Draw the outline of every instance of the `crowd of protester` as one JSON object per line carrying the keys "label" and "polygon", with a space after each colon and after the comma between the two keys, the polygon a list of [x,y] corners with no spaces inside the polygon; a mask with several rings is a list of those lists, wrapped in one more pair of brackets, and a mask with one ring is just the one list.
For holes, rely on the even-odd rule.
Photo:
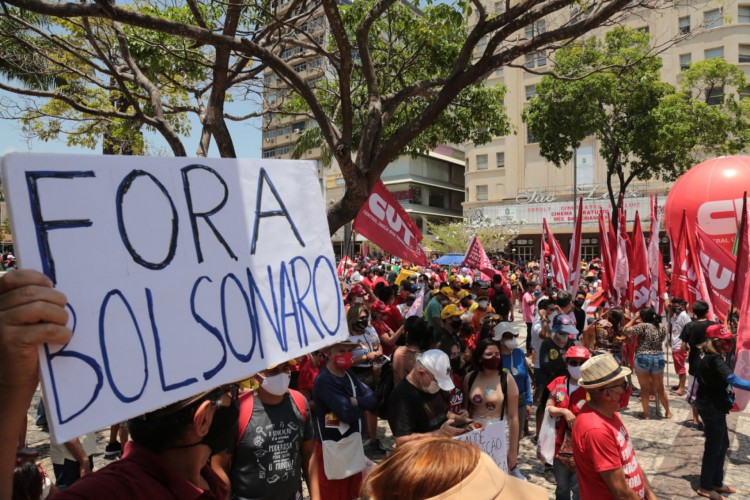
{"label": "crowd of protester", "polygon": [[[23,430],[6,424],[2,432],[2,482],[14,468],[12,498],[175,498],[302,499],[304,482],[312,500],[384,499],[470,498],[473,492],[484,492],[480,498],[547,499],[545,490],[526,481],[518,461],[521,447],[536,447],[549,426],[555,446],[550,458],[542,459],[555,476],[555,499],[657,498],[637,460],[619,411],[627,406],[634,391],[632,371],[638,383],[642,419],[672,417],[664,374],[668,345],[679,380],[671,395],[686,397],[694,409],[692,422],[705,431],[706,441],[698,494],[715,500],[735,491],[724,483],[723,465],[728,443],[726,415],[732,405],[732,387],[750,391],[750,383],[735,376],[722,354],[732,351],[732,330],[708,320],[706,302],[687,303],[680,297],[668,297],[665,323],[654,308],[635,309],[591,303],[601,288],[598,261],[583,264],[581,286],[573,292],[555,289],[539,264],[492,259],[497,272],[491,276],[468,268],[432,265],[426,268],[404,265],[396,259],[377,258],[342,262],[340,280],[350,337],[343,342],[264,370],[244,382],[221,387],[121,424],[125,452],[119,455],[118,428],[112,428],[111,458],[119,458],[94,474],[88,435],[61,445],[60,474],[48,479],[24,445]],[[0,279],[0,413],[6,422],[24,420],[37,382],[37,346],[44,342],[64,343],[69,337],[64,295],[34,271],[15,271]],[[497,423],[504,425],[507,439],[507,474],[476,448],[449,438]],[[378,420],[386,420],[395,440],[395,448],[386,446]],[[520,345],[515,315],[525,323],[525,345]],[[657,399],[663,415],[651,409]]]}

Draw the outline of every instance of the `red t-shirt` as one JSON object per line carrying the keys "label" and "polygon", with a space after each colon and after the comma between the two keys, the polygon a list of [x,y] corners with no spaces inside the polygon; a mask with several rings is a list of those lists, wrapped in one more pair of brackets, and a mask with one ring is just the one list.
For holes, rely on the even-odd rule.
{"label": "red t-shirt", "polygon": [[380,342],[383,354],[390,356],[395,349],[397,345],[387,345],[382,338],[384,334],[390,334],[391,329],[387,323],[383,321],[372,321],[371,325],[375,330],[380,338]]}
{"label": "red t-shirt", "polygon": [[395,302],[387,306],[387,310],[384,314],[384,319],[387,325],[395,332],[400,328],[404,321],[404,319],[398,307]]}
{"label": "red t-shirt", "polygon": [[618,413],[610,419],[593,409],[588,405],[584,405],[576,420],[573,430],[573,446],[581,499],[586,500],[591,499],[604,500],[615,499],[599,473],[620,468],[624,471],[628,486],[641,498],[645,498],[645,476],[637,460],[631,440]]}
{"label": "red t-shirt", "polygon": [[207,463],[201,470],[200,474],[209,486],[209,490],[203,490],[190,482],[163,461],[154,453],[131,441],[125,444],[125,450],[122,459],[113,462],[96,472],[85,476],[68,488],[55,495],[54,499],[77,499],[140,500],[167,499],[224,500],[227,495],[227,487]]}
{"label": "red t-shirt", "polygon": [[[547,387],[554,402],[554,406],[558,408],[568,409],[577,417],[586,402],[586,398],[587,394],[585,389],[572,385],[568,381],[568,376],[561,376],[554,379]],[[558,418],[556,424],[556,430],[555,455],[557,455],[564,440],[566,430],[570,431],[564,418]],[[571,389],[573,394],[568,394]]]}

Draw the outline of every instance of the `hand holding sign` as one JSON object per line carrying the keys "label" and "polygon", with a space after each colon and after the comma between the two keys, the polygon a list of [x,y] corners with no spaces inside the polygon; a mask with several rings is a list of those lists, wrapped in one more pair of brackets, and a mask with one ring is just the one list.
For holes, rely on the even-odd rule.
{"label": "hand holding sign", "polygon": [[69,343],[44,344],[40,350],[40,363],[51,431],[58,442],[147,412],[211,388],[249,376],[257,371],[332,343],[348,334],[315,164],[311,162],[227,160],[164,158],[10,155],[3,158],[4,189],[8,200],[17,254],[23,267],[42,271],[67,295],[73,336]]}

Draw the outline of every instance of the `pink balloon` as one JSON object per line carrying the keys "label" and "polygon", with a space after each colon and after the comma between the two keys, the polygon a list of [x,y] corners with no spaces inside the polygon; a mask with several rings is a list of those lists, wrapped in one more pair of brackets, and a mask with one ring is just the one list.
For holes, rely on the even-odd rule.
{"label": "pink balloon", "polygon": [[683,210],[686,211],[689,229],[688,235],[694,237],[694,227],[696,223],[717,243],[731,252],[733,247],[742,207],[743,195],[746,191],[750,191],[750,156],[731,156],[708,160],[693,167],[678,179],[669,193],[666,201],[664,218],[666,231],[674,241],[679,234]]}

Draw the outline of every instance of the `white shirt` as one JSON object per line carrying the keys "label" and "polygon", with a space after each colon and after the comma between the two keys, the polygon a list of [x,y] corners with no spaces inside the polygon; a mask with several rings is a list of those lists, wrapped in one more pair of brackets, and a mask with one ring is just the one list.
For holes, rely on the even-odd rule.
{"label": "white shirt", "polygon": [[[53,464],[62,465],[66,459],[76,462],[77,461],[63,443],[58,445],[51,442],[50,445],[50,459]],[[96,433],[94,432],[90,432],[78,438],[87,456],[91,456],[97,452]]]}
{"label": "white shirt", "polygon": [[671,328],[672,349],[675,350],[681,348],[682,341],[680,339],[680,335],[684,327],[687,323],[691,321],[690,317],[686,311],[681,311],[680,315],[675,315],[670,318]]}

